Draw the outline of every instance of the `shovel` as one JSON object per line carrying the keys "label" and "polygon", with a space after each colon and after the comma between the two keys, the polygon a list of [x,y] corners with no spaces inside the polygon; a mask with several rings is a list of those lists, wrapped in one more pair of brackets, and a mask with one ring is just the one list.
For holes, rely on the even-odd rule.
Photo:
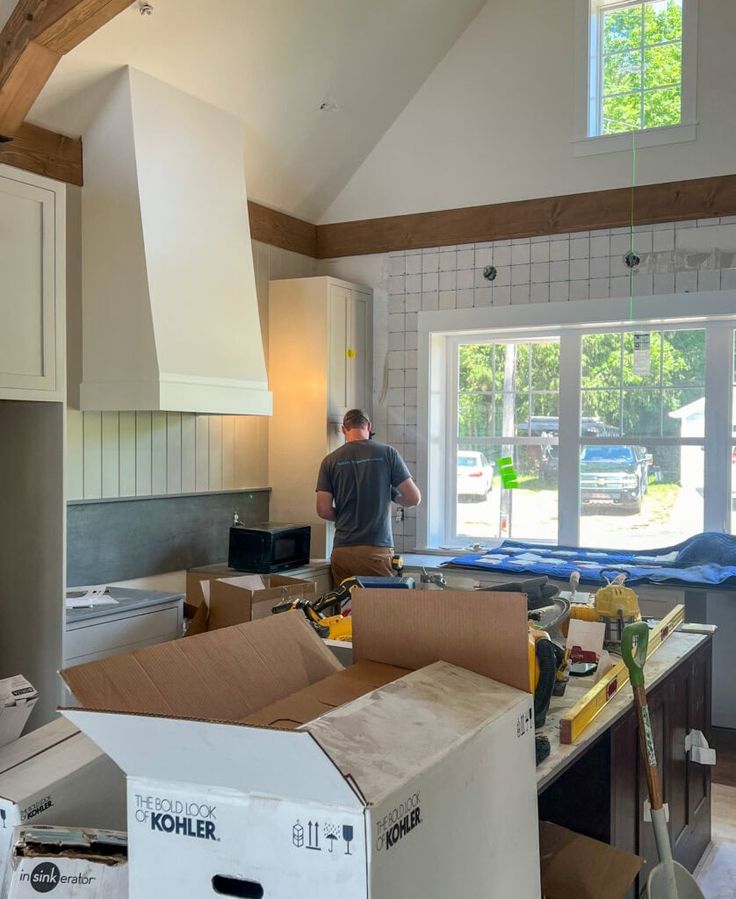
{"label": "shovel", "polygon": [[644,670],[647,653],[649,630],[646,622],[640,621],[628,625],[623,629],[621,649],[624,661],[628,669],[639,721],[639,743],[645,769],[651,807],[651,816],[660,863],[650,873],[647,886],[647,899],[705,899],[704,895],[690,873],[681,865],[673,860],[664,806],[651,724],[646,697]]}

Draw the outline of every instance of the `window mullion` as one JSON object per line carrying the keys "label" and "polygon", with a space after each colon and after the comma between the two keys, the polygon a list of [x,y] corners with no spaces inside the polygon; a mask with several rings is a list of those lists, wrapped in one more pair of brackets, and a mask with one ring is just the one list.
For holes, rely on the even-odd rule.
{"label": "window mullion", "polygon": [[724,376],[724,372],[731,371],[733,352],[733,330],[721,325],[715,325],[706,329],[706,361],[704,431],[706,436],[704,448],[704,527],[705,531],[727,531],[730,512],[731,494],[729,487],[729,465],[731,441],[732,393],[732,378]]}
{"label": "window mullion", "polygon": [[560,373],[559,418],[558,517],[558,542],[563,545],[579,545],[579,517],[580,501],[579,475],[581,402],[581,338],[578,332],[565,332],[560,337]]}

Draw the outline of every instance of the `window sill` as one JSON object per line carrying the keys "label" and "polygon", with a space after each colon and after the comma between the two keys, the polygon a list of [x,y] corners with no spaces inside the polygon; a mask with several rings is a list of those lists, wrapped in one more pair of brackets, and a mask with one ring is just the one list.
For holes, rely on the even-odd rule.
{"label": "window sill", "polygon": [[628,151],[632,150],[632,134],[636,135],[636,149],[693,141],[697,138],[697,123],[682,124],[674,126],[609,135],[578,138],[573,141],[574,156],[578,157],[596,155],[617,152]]}

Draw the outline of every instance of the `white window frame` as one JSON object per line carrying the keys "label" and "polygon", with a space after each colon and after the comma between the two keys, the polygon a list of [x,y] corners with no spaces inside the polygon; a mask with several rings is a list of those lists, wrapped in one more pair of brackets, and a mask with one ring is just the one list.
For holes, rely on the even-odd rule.
{"label": "white window frame", "polygon": [[[580,395],[581,335],[626,330],[666,330],[676,326],[706,329],[705,438],[650,438],[649,444],[704,445],[704,530],[729,531],[731,512],[732,382],[723,372],[733,372],[733,330],[736,326],[736,290],[635,298],[635,317],[629,317],[629,299],[621,298],[581,303],[551,303],[535,307],[535,325],[529,326],[529,307],[486,308],[419,313],[418,320],[418,433],[417,474],[426,499],[417,512],[417,547],[435,549],[446,545],[455,534],[454,492],[456,440],[452,405],[457,383],[457,343],[490,338],[494,340],[519,339],[549,335],[560,336],[560,396]],[[560,402],[559,455],[559,512],[558,543],[579,545],[579,475],[576,448],[580,443],[580,403]],[[618,437],[607,442],[621,442]]]}
{"label": "white window frame", "polygon": [[575,157],[614,152],[631,151],[632,147],[641,148],[691,141],[697,139],[697,124],[696,109],[698,0],[683,0],[682,81],[681,93],[682,101],[681,121],[678,125],[605,135],[598,134],[600,77],[599,73],[600,59],[598,48],[598,26],[601,8],[610,5],[620,5],[620,0],[576,0],[575,35],[575,127],[573,147]]}

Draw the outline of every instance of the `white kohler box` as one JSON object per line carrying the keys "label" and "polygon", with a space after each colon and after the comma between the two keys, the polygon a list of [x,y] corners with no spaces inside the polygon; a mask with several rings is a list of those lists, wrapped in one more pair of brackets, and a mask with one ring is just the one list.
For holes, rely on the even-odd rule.
{"label": "white kohler box", "polygon": [[0,749],[0,884],[4,874],[13,838],[14,828],[19,825],[53,824],[124,829],[126,820],[126,796],[124,775],[115,763],[76,728],[62,717]]}
{"label": "white kohler box", "polygon": [[[540,896],[532,701],[529,694],[448,662],[437,661],[413,671],[364,659],[344,670],[300,615],[286,614],[70,669],[62,674],[84,708],[64,710],[67,717],[104,748],[127,773],[130,894],[137,899],[201,899],[205,896],[261,896],[277,899],[319,895],[320,899],[504,899]],[[525,663],[526,611],[521,607],[519,648]],[[476,622],[485,633],[490,620]]]}

